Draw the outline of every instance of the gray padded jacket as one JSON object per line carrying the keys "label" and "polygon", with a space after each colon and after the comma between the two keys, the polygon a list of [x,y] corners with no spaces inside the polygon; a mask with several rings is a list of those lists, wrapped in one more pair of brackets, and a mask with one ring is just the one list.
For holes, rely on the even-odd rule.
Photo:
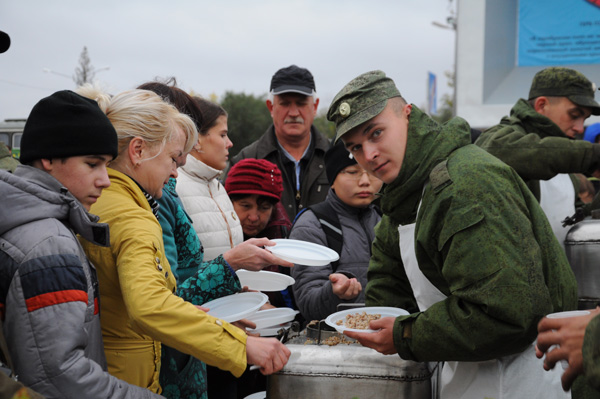
{"label": "gray padded jacket", "polygon": [[[381,218],[373,205],[363,209],[352,207],[342,202],[330,188],[326,200],[330,202],[338,216],[342,230],[343,244],[338,267],[335,273],[342,273],[349,277],[356,277],[364,289],[358,297],[352,300],[343,300],[333,294],[329,275],[334,272],[331,264],[319,267],[296,265],[291,269],[292,277],[296,280],[293,286],[293,291],[298,308],[306,320],[320,320],[337,311],[337,305],[343,303],[355,303],[364,302],[364,292],[367,282],[367,271],[371,253],[370,248],[375,236],[374,228]],[[305,241],[327,246],[327,238],[315,214],[309,209],[300,215],[293,226],[289,238]]]}
{"label": "gray padded jacket", "polygon": [[98,295],[98,283],[95,269],[88,261],[75,235],[79,234],[86,239],[99,245],[109,244],[108,225],[96,223],[98,218],[86,212],[83,206],[52,176],[36,168],[20,165],[13,175],[0,169],[0,272],[0,315],[4,320],[3,329],[19,380],[25,385],[49,398],[163,398],[145,389],[128,384],[107,373],[100,326]]}

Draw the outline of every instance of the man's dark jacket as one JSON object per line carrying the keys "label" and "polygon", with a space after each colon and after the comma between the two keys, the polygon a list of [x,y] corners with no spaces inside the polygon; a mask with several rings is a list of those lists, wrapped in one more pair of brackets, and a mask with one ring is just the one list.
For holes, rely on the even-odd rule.
{"label": "man's dark jacket", "polygon": [[274,127],[272,124],[268,129],[258,140],[244,148],[231,160],[231,166],[243,159],[249,158],[264,159],[276,164],[282,172],[284,190],[282,196],[281,201],[290,220],[294,220],[297,213],[305,207],[324,201],[328,193],[329,183],[327,179],[324,158],[325,153],[330,147],[330,141],[313,126],[311,128],[312,137],[310,147],[305,158],[301,159],[300,192],[296,191],[296,176],[294,170],[294,164],[282,152],[275,135]]}

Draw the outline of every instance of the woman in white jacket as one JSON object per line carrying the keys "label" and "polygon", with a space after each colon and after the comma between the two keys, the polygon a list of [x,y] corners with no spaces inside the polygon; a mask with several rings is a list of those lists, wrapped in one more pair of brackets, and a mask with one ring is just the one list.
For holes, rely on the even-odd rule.
{"label": "woman in white jacket", "polygon": [[204,259],[208,261],[229,250],[243,241],[243,232],[238,218],[225,189],[218,179],[227,165],[229,150],[233,145],[227,135],[227,112],[217,104],[201,98],[195,97],[202,112],[202,128],[199,134],[198,142],[187,157],[186,164],[179,169],[179,176],[177,182],[177,191],[186,211],[191,218],[195,229],[204,248]]}

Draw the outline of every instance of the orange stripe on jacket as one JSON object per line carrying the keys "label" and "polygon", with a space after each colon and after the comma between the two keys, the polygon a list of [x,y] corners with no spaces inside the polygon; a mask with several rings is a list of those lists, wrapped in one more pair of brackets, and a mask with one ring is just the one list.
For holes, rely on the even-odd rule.
{"label": "orange stripe on jacket", "polygon": [[79,290],[62,290],[64,291],[59,291],[42,294],[28,299],[25,301],[29,312],[45,307],[68,302],[80,301],[87,304],[88,296],[86,292]]}

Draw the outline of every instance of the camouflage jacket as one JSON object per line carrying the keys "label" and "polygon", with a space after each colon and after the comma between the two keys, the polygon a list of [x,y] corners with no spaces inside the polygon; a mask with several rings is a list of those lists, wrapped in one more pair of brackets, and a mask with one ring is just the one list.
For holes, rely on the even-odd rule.
{"label": "camouflage jacket", "polygon": [[586,329],[583,346],[583,350],[584,374],[585,372],[587,382],[592,386],[598,390],[600,390],[600,316],[597,316],[591,320]]}
{"label": "camouflage jacket", "polygon": [[[406,153],[399,176],[385,190],[381,203],[384,216],[376,231],[366,290],[366,301],[369,306],[398,306],[415,313],[397,318],[394,327],[394,344],[401,358],[422,361],[482,361],[520,352],[533,342],[537,334],[537,322],[547,313],[575,308],[577,304],[576,281],[566,258],[536,200],[513,169],[474,145],[470,145],[469,126],[459,117],[441,126],[413,106],[410,118]],[[419,313],[400,255],[398,225],[416,222],[415,249],[420,271],[448,298]]]}
{"label": "camouflage jacket", "polygon": [[7,146],[2,142],[0,142],[0,169],[7,170],[11,172],[14,172],[16,168],[20,163],[16,159],[12,157],[11,153]]}
{"label": "camouflage jacket", "polygon": [[560,173],[590,173],[600,167],[600,145],[581,140],[574,140],[567,137],[556,124],[546,117],[536,112],[525,99],[520,99],[511,110],[510,115],[503,118],[500,123],[484,131],[477,140],[475,144],[481,147],[515,169],[539,201],[540,197],[539,180],[548,180]]}

